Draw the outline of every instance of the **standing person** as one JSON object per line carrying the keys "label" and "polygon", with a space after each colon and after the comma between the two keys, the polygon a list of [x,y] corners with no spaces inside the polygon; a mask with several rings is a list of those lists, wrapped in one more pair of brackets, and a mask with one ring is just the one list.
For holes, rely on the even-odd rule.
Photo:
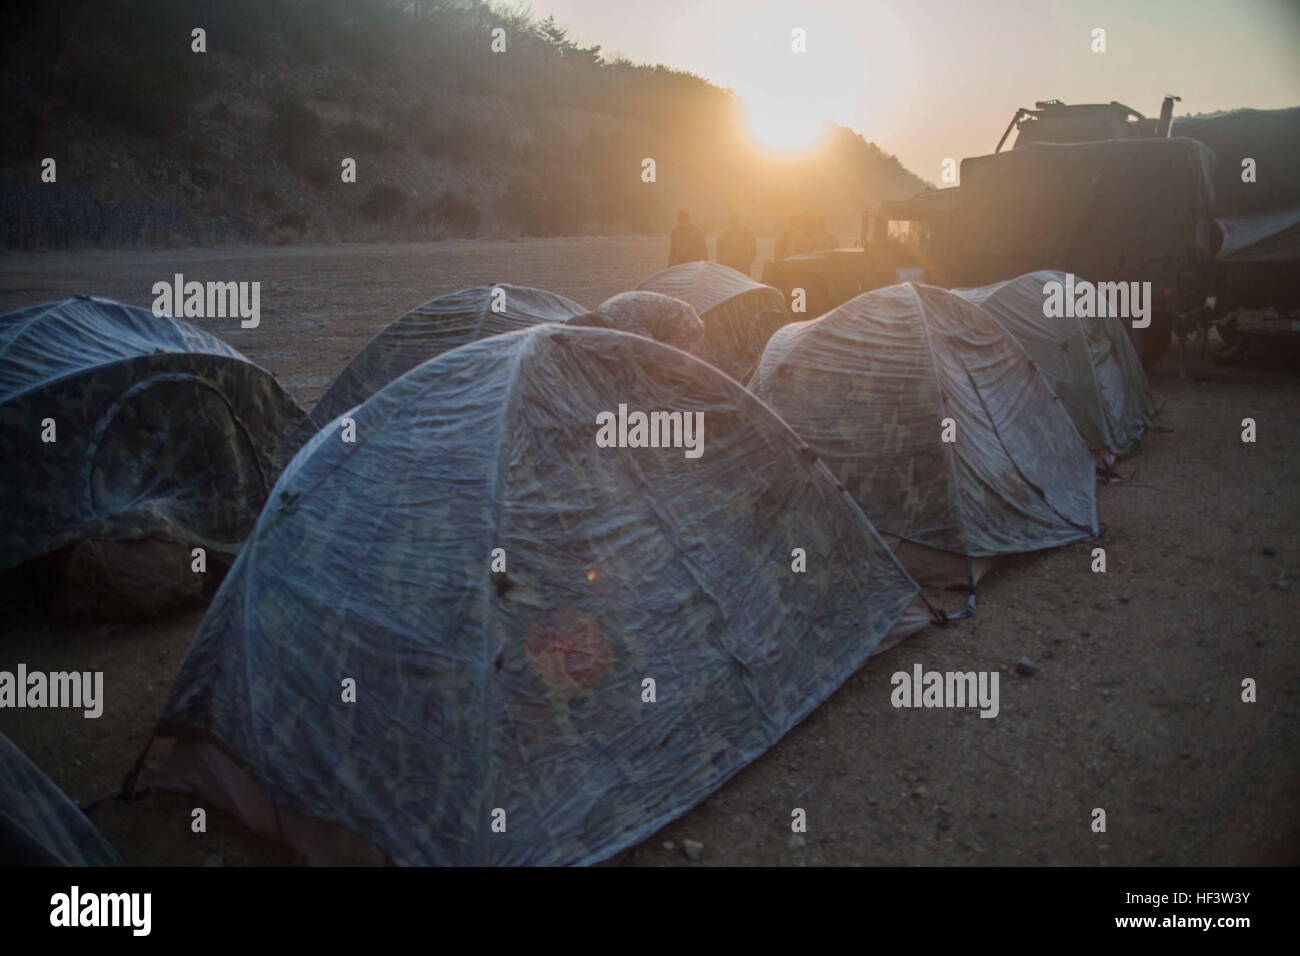
{"label": "standing person", "polygon": [[677,216],[678,224],[672,232],[668,266],[695,261],[708,261],[708,252],[704,233],[692,223],[689,211],[681,209]]}
{"label": "standing person", "polygon": [[829,232],[823,216],[810,217],[809,224],[810,228],[809,247],[808,251],[818,251],[828,249],[838,248],[838,238]]}
{"label": "standing person", "polygon": [[810,251],[811,217],[809,213],[800,213],[792,217],[785,231],[778,236],[774,248],[775,258],[780,259],[801,254]]}
{"label": "standing person", "polygon": [[737,215],[733,214],[729,216],[727,227],[719,237],[717,243],[717,260],[720,264],[728,266],[748,276],[756,254],[756,240],[752,232],[741,224]]}

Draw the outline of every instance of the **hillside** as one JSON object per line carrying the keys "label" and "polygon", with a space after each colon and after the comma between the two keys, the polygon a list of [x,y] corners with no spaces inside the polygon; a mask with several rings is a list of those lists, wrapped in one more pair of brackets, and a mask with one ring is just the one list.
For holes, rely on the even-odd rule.
{"label": "hillside", "polygon": [[[9,101],[0,125],[0,210],[5,244],[29,246],[187,242],[229,239],[296,242],[449,236],[667,232],[676,208],[688,206],[705,229],[716,229],[730,212],[738,213],[760,232],[773,233],[802,210],[821,215],[844,240],[856,235],[861,210],[928,187],[892,157],[850,130],[838,128],[816,153],[795,161],[762,156],[744,139],[733,95],[691,74],[604,57],[598,47],[581,48],[554,22],[468,0],[69,0],[58,4],[22,4],[0,13],[3,78]],[[43,158],[56,159],[57,183],[41,182]],[[656,182],[642,182],[643,159],[655,160]],[[343,159],[356,160],[356,182],[343,182]],[[204,29],[205,53],[192,50],[194,28]],[[505,51],[492,52],[493,30],[504,29]]]}

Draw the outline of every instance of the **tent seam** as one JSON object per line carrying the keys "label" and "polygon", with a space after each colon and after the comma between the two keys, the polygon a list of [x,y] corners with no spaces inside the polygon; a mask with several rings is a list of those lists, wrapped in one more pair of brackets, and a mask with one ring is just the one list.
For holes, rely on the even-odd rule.
{"label": "tent seam", "polygon": [[[907,286],[916,304],[922,327],[924,331],[928,357],[931,365],[932,375],[939,397],[941,417],[944,410],[944,392],[937,368],[928,318],[928,310],[918,293],[916,284],[908,282]],[[963,547],[968,548],[973,544],[968,538],[967,529],[967,519],[959,491],[954,453],[948,442],[941,442],[948,465],[949,476],[951,482],[950,491],[957,513]]]}

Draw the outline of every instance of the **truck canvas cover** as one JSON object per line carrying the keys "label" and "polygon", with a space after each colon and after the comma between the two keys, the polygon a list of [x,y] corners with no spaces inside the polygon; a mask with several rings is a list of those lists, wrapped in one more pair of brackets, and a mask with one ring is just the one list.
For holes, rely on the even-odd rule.
{"label": "truck canvas cover", "polygon": [[1213,253],[1213,152],[1189,138],[1120,140],[1073,144],[1033,144],[1005,152],[962,161],[960,199],[950,238],[955,284],[980,286],[1042,269],[1058,269],[1091,279],[1156,281],[1170,270],[1210,260]]}
{"label": "truck canvas cover", "polygon": [[[1215,176],[1215,214],[1224,238],[1217,257],[1230,262],[1273,262],[1300,259],[1300,181],[1295,173],[1300,165],[1300,107],[1270,110],[1242,109],[1223,113],[1179,118],[1174,122],[1173,134],[1201,142],[1215,153],[1217,160]],[[1243,162],[1253,159],[1254,181],[1243,181]]]}

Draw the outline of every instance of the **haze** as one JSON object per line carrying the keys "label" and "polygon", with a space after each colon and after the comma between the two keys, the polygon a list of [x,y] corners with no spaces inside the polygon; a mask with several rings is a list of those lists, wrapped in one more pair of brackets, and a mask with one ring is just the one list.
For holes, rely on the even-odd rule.
{"label": "haze", "polygon": [[[605,54],[687,70],[735,91],[745,106],[754,140],[775,154],[811,146],[827,120],[854,128],[923,178],[938,184],[942,160],[990,153],[1015,109],[1053,96],[1068,102],[1122,101],[1152,117],[1165,93],[1181,95],[1180,115],[1241,107],[1272,108],[1300,105],[1300,4],[1289,0],[1252,0],[1230,3],[1195,0],[1106,0],[1085,4],[992,0],[988,2],[843,0],[772,3],[750,0],[538,0],[530,6],[539,19],[551,14],[582,44],[601,44]],[[791,52],[793,29],[806,31],[807,54]],[[1106,53],[1092,53],[1092,30],[1106,29]]]}

